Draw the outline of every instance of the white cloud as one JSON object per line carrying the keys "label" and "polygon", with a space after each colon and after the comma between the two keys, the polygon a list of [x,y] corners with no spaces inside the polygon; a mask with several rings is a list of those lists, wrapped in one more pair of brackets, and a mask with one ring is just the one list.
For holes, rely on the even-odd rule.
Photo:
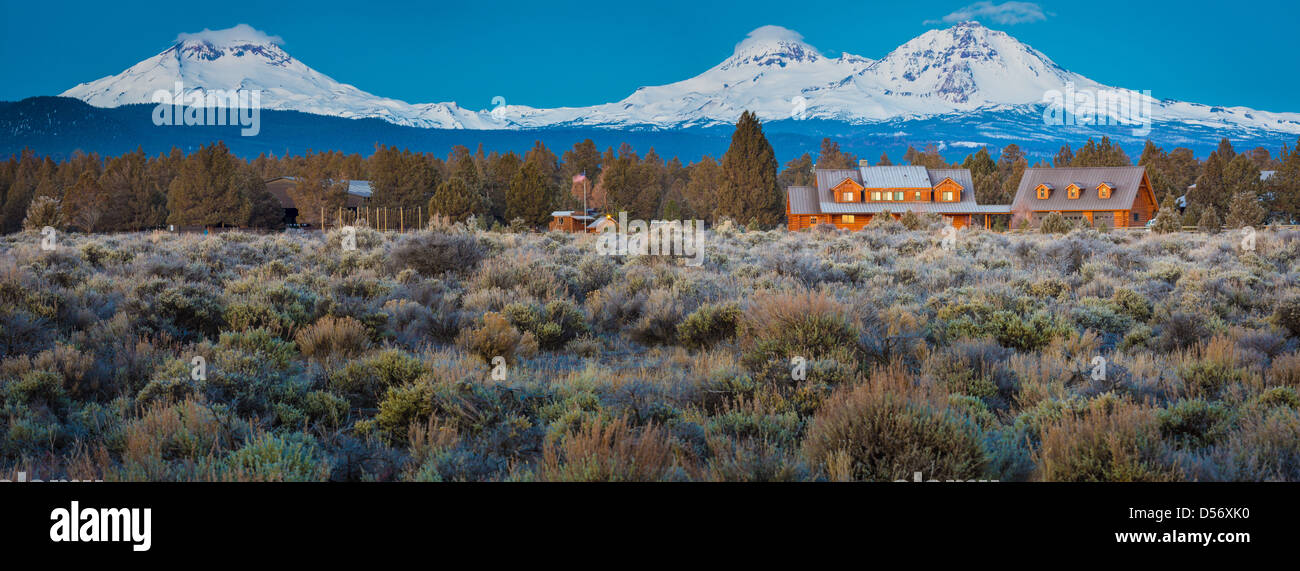
{"label": "white cloud", "polygon": [[772,25],[765,25],[750,32],[744,40],[737,44],[736,49],[739,50],[749,46],[773,42],[774,41],[803,42],[803,36],[798,32],[780,26]]}
{"label": "white cloud", "polygon": [[965,21],[980,20],[985,20],[1000,24],[1009,25],[1042,21],[1046,20],[1049,14],[1042,9],[1038,4],[1031,2],[1009,1],[998,4],[988,1],[980,1],[957,10],[945,16],[939,20],[926,20],[923,25],[951,24]]}
{"label": "white cloud", "polygon": [[270,43],[282,45],[284,41],[279,36],[269,35],[246,24],[242,23],[230,28],[218,30],[205,29],[196,33],[182,33],[177,36],[175,42],[183,42],[189,40],[201,40],[216,44],[227,44],[239,41],[247,41],[257,43]]}

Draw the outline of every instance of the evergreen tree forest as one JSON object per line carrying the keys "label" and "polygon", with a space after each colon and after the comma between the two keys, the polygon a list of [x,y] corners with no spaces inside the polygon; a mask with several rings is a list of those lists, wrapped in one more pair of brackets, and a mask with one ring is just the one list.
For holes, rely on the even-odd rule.
{"label": "evergreen tree forest", "polygon": [[504,226],[544,228],[553,210],[578,210],[583,206],[640,219],[728,219],[763,229],[784,224],[785,186],[815,184],[813,169],[899,164],[970,169],[980,204],[1011,204],[1023,172],[1030,167],[1145,165],[1159,202],[1169,197],[1182,208],[1183,225],[1198,226],[1203,213],[1212,212],[1205,228],[1300,222],[1300,144],[1237,152],[1227,139],[1202,160],[1185,148],[1164,149],[1148,141],[1135,160],[1110,139],[1089,140],[1077,149],[1065,144],[1055,156],[1033,159],[1013,143],[1001,149],[977,148],[960,161],[950,162],[936,145],[909,146],[897,164],[883,151],[874,163],[842,150],[839,141],[824,138],[817,155],[804,154],[780,165],[757,117],[747,112],[738,120],[729,149],[720,157],[662,157],[652,148],[640,150],[625,144],[600,150],[589,138],[559,151],[539,143],[522,155],[456,146],[444,157],[378,144],[370,157],[325,150],[299,156],[263,154],[251,160],[241,159],[219,141],[186,154],[178,149],[152,157],[139,150],[112,158],[78,152],[59,162],[27,151],[0,162],[0,232],[20,232],[34,203],[41,198],[42,219],[54,220],[65,230],[84,232],[125,232],[174,226],[218,226],[277,230],[283,223],[283,210],[265,182],[278,177],[295,177],[298,183],[290,195],[299,208],[299,222],[320,223],[320,215],[346,204],[348,181],[370,180],[369,207],[414,209],[456,221],[474,220],[483,227]]}

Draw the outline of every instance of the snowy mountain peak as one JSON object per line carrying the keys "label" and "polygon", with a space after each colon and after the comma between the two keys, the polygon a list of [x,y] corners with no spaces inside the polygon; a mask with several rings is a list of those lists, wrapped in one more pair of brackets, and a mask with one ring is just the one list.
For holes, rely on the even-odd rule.
{"label": "snowy mountain peak", "polygon": [[1072,81],[1083,84],[1093,84],[1084,78],[1067,72],[1044,55],[1003,32],[988,29],[977,22],[963,22],[949,28],[929,31],[905,43],[882,59],[871,71],[878,81],[891,85],[907,93],[928,95],[958,105],[998,103],[1027,103],[1040,100],[1045,89],[1057,89]]}
{"label": "snowy mountain peak", "polygon": [[[974,22],[963,22],[944,29],[930,30],[908,41],[878,61],[846,53],[827,58],[795,31],[778,26],[764,26],[750,32],[721,63],[694,77],[665,85],[641,87],[620,101],[591,106],[542,109],[506,104],[490,110],[471,111],[451,103],[413,104],[372,94],[317,72],[283,50],[281,40],[245,25],[178,36],[170,48],[117,74],[74,87],[62,94],[102,107],[151,102],[152,93],[172,90],[179,81],[186,91],[260,89],[262,108],[298,111],[349,118],[376,118],[401,125],[450,129],[543,128],[561,126],[664,129],[732,124],[744,110],[754,111],[762,120],[817,119],[863,124],[1041,104],[1048,92],[1102,89],[1106,86],[1065,70],[1042,53],[1008,35]],[[1239,107],[1210,107],[1164,99],[1155,102],[1155,120],[1295,133],[1300,131],[1300,113],[1268,113]]]}
{"label": "snowy mountain peak", "polygon": [[782,27],[769,25],[761,27],[751,32],[744,40],[737,44],[733,54],[719,68],[726,69],[751,65],[761,67],[779,66],[784,67],[791,64],[804,63],[814,63],[824,58],[815,48],[803,41],[802,36],[796,32]]}
{"label": "snowy mountain peak", "polygon": [[282,66],[292,61],[292,57],[275,44],[264,44],[247,41],[219,45],[206,40],[192,39],[177,43],[162,53],[184,60],[188,60],[210,62],[219,60],[224,57],[237,58],[259,58],[269,65]]}

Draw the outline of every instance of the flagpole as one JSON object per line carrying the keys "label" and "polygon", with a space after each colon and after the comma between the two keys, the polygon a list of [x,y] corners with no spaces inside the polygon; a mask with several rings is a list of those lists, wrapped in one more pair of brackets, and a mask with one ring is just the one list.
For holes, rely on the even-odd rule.
{"label": "flagpole", "polygon": [[584,171],[583,170],[584,194],[584,203],[583,216],[589,215],[588,214],[587,197],[588,181]]}

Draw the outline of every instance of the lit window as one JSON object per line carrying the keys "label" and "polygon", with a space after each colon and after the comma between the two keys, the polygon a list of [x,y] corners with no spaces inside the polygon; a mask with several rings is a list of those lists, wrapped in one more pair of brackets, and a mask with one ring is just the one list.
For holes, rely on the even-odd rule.
{"label": "lit window", "polygon": [[892,199],[893,193],[889,192],[884,192],[883,195],[883,200],[886,201],[891,201]]}
{"label": "lit window", "polygon": [[854,215],[841,215],[841,222],[847,224],[851,224],[855,222],[855,218]]}
{"label": "lit window", "polygon": [[903,201],[904,199],[904,192],[900,191],[894,192],[895,196],[895,200],[898,201]]}
{"label": "lit window", "polygon": [[879,191],[876,191],[872,192],[872,200],[875,201],[880,201],[881,199],[881,194]]}
{"label": "lit window", "polygon": [[854,193],[850,191],[848,191],[843,193],[843,201],[848,202],[850,202],[854,200]]}
{"label": "lit window", "polygon": [[953,200],[953,192],[951,191],[944,191],[942,195],[943,202],[944,201],[949,201],[949,202]]}
{"label": "lit window", "polygon": [[1108,199],[1111,194],[1111,189],[1107,186],[1104,185],[1099,187],[1098,191],[1100,199]]}
{"label": "lit window", "polygon": [[1079,187],[1071,186],[1068,190],[1068,199],[1079,199]]}
{"label": "lit window", "polygon": [[818,224],[818,217],[814,216],[810,218],[810,225],[814,225]]}
{"label": "lit window", "polygon": [[918,201],[922,200],[922,192],[917,190],[914,194],[914,200]]}

